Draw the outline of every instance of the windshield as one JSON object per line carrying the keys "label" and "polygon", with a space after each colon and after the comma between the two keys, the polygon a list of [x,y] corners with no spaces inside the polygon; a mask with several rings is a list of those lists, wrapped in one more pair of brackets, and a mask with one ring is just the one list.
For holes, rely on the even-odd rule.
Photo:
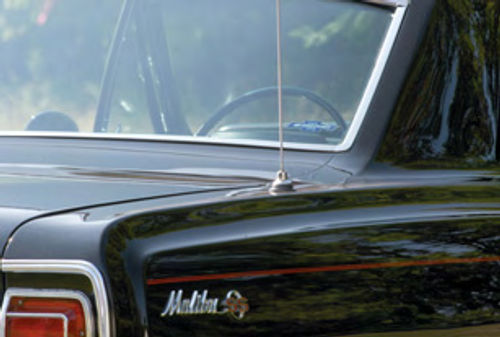
{"label": "windshield", "polygon": [[[278,137],[276,35],[276,9],[274,0],[143,0],[139,1],[55,0],[0,0],[2,5],[0,13],[0,131],[96,133],[102,136],[148,135],[166,139],[182,136],[183,140],[276,144]],[[350,1],[320,0],[283,0],[281,9],[284,134],[286,144],[329,145],[341,144],[364,112],[371,97],[367,92],[378,79],[374,74],[381,63],[381,51],[393,42],[387,38],[394,23],[395,8]]]}

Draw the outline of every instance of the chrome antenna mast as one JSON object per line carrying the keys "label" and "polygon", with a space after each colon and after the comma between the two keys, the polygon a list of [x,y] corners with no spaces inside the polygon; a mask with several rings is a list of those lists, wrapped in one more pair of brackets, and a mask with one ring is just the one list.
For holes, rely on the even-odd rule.
{"label": "chrome antenna mast", "polygon": [[279,146],[280,168],[275,179],[272,184],[269,192],[275,194],[277,193],[293,191],[293,183],[291,179],[289,179],[288,174],[285,170],[284,163],[284,146],[283,123],[282,87],[282,57],[281,34],[281,7],[280,0],[276,0],[276,14],[277,60],[277,73],[278,95],[278,122],[279,142]]}

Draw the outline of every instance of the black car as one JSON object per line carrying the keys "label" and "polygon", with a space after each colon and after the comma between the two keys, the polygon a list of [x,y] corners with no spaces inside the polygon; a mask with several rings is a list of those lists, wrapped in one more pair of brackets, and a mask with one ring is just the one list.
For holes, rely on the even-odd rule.
{"label": "black car", "polygon": [[284,336],[492,337],[500,334],[500,206],[498,121],[500,117],[500,2],[496,0],[78,0],[0,0],[0,198],[1,292],[0,336],[94,337],[125,336]]}

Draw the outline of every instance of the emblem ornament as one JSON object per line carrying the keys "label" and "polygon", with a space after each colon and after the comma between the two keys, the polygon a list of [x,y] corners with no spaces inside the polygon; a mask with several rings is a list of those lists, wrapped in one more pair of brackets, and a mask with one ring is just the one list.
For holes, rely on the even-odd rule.
{"label": "emblem ornament", "polygon": [[192,294],[190,298],[183,298],[183,290],[171,290],[168,300],[161,314],[161,317],[180,315],[197,315],[204,314],[219,315],[228,314],[236,319],[241,320],[249,310],[248,299],[244,297],[236,290],[230,290],[222,301],[218,298],[208,298],[208,290],[203,290],[200,294],[196,289]]}

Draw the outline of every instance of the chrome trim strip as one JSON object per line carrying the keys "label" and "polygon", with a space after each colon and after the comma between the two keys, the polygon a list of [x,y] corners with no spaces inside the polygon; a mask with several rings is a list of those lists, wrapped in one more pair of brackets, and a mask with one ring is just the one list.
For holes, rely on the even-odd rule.
{"label": "chrome trim strip", "polygon": [[[343,152],[349,150],[353,144],[368,110],[393,47],[410,0],[367,0],[369,1],[387,5],[392,4],[397,5],[394,10],[393,18],[390,24],[378,55],[376,59],[374,67],[363,94],[353,119],[346,135],[341,143],[336,145],[322,144],[308,144],[284,142],[285,149],[290,150],[294,150],[328,152]],[[108,139],[131,141],[154,141],[158,142],[169,141],[197,144],[230,145],[255,147],[275,149],[279,147],[279,143],[275,141],[252,140],[246,139],[219,139],[207,137],[200,137],[165,135],[120,134],[96,133],[54,132],[49,132],[1,131],[0,137],[32,137],[64,139],[95,139],[110,140]]]}
{"label": "chrome trim strip", "polygon": [[411,0],[362,0],[362,2],[376,4],[385,6],[398,7],[404,7],[408,6]]}
{"label": "chrome trim strip", "polygon": [[390,25],[378,56],[373,70],[353,120],[342,143],[335,147],[335,150],[340,152],[348,150],[352,145],[356,137],[368,111],[370,105],[372,101],[391,52],[400,29],[407,7],[399,7],[395,9],[393,16],[393,20]]}
{"label": "chrome trim strip", "polygon": [[86,276],[91,282],[95,298],[95,302],[97,314],[97,331],[99,337],[107,337],[111,336],[111,331],[110,310],[104,280],[98,269],[92,264],[83,260],[46,260],[24,259],[1,259],[0,269],[4,272],[21,273],[51,273],[76,274]]}

